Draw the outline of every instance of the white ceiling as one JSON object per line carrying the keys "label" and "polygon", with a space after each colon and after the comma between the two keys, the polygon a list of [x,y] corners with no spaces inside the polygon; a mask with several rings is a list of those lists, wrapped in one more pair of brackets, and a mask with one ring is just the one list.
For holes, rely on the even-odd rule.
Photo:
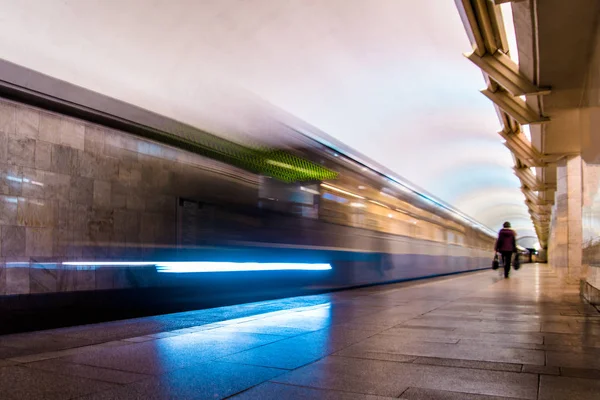
{"label": "white ceiling", "polygon": [[278,128],[261,115],[268,103],[314,126],[313,134],[323,131],[363,153],[495,230],[506,220],[512,221],[520,236],[535,235],[516,177],[512,173],[513,160],[496,132],[501,129],[492,104],[477,91],[484,85],[480,71],[461,55],[471,48],[452,0],[421,1],[403,0],[0,0],[0,56],[7,60],[230,138],[276,135]]}

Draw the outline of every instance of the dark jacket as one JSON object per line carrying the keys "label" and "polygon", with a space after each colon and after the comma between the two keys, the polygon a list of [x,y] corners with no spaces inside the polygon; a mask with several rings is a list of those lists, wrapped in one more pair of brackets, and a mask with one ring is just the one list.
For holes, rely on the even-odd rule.
{"label": "dark jacket", "polygon": [[516,236],[515,232],[511,229],[507,228],[504,228],[499,231],[499,234],[496,242],[495,249],[498,252],[514,252],[517,250],[516,245]]}

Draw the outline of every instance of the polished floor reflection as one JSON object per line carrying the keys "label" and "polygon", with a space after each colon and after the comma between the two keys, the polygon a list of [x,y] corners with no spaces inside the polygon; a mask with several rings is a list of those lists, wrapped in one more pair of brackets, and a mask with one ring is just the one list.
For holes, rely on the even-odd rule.
{"label": "polished floor reflection", "polygon": [[398,398],[409,400],[576,399],[598,399],[600,391],[600,312],[580,300],[577,287],[563,284],[549,267],[542,265],[527,265],[504,281],[493,270],[445,278],[352,290],[325,295],[301,297],[25,334],[0,336],[0,398],[5,399],[272,399],[375,399]]}

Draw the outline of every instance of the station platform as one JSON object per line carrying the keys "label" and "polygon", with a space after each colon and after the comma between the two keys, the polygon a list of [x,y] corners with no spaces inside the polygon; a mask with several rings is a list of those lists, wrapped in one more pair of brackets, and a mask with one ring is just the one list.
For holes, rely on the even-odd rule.
{"label": "station platform", "polygon": [[371,400],[393,398],[420,400],[598,399],[600,395],[600,312],[580,299],[578,287],[563,284],[547,265],[528,264],[505,280],[492,270],[426,280],[371,287],[319,295],[292,298],[29,333],[0,336],[0,398],[5,399],[95,399],[312,399]]}

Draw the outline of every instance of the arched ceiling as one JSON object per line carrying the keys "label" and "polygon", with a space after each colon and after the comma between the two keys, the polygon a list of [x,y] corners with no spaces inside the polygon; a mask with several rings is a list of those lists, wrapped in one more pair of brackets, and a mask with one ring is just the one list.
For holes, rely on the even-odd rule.
{"label": "arched ceiling", "polygon": [[531,235],[533,230],[518,180],[512,173],[513,160],[497,133],[500,128],[493,104],[477,91],[484,85],[480,71],[461,55],[471,47],[453,1],[419,2],[408,0],[115,0],[0,0],[0,55],[3,59],[228,137],[276,137],[278,129],[260,114],[266,109],[279,110],[305,122],[315,136],[323,131],[386,167],[495,230],[507,219],[513,220],[520,235]]}

